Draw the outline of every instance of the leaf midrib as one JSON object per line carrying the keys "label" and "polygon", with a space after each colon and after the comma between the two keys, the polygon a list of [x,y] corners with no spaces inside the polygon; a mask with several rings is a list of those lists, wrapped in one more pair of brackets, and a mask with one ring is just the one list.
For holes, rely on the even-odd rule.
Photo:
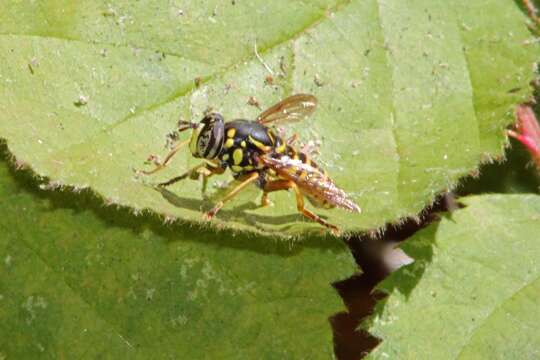
{"label": "leaf midrib", "polygon": [[[391,53],[387,46],[383,46],[390,79],[392,86],[392,94],[391,98],[392,108],[390,112],[392,119],[390,129],[395,146],[394,150],[397,158],[398,169],[396,177],[396,183],[397,202],[403,209],[403,204],[401,199],[399,188],[399,184],[402,180],[403,175],[403,164],[400,150],[402,146],[399,141],[395,125],[395,120],[397,116],[396,105],[396,85],[394,79],[393,69],[391,66]],[[470,95],[466,98],[471,100],[472,106],[474,110],[474,119],[478,132],[477,142],[481,143],[480,134],[480,124],[478,116],[476,97],[474,91],[473,80],[471,72],[471,67],[466,53],[460,25],[457,21],[457,17],[453,16],[455,28],[459,37],[460,44],[463,44],[461,55],[465,62],[467,72],[468,88]],[[383,38],[383,44],[387,44],[387,37],[382,22],[382,17],[384,13],[381,8],[381,0],[376,0],[377,8],[377,22],[379,26],[379,30]],[[425,205],[432,203],[435,197],[434,193],[431,198],[426,201]],[[452,187],[456,185],[457,178],[453,179]]]}
{"label": "leaf midrib", "polygon": [[195,63],[203,64],[211,67],[213,64],[206,62],[201,59],[192,58],[176,53],[163,51],[159,49],[136,45],[127,43],[128,44],[123,44],[98,41],[92,41],[84,40],[79,38],[63,36],[32,33],[24,33],[20,34],[16,33],[4,33],[0,32],[0,37],[22,37],[35,38],[49,40],[57,40],[61,41],[78,43],[88,45],[113,47],[119,49],[136,49],[144,51],[153,52],[159,51],[162,55],[173,57]]}
{"label": "leaf midrib", "polygon": [[[250,56],[233,61],[231,64],[217,71],[202,79],[196,87],[194,82],[187,86],[176,89],[172,95],[158,102],[139,109],[118,120],[112,124],[105,127],[101,130],[91,135],[86,139],[76,143],[72,143],[66,147],[60,147],[53,155],[53,156],[61,152],[69,151],[72,147],[82,146],[88,143],[92,143],[96,139],[133,118],[137,117],[149,111],[152,111],[169,104],[183,97],[191,95],[199,86],[223,77],[238,66],[245,63],[259,61],[253,52]],[[326,13],[322,13],[322,15],[317,17],[311,22],[291,36],[279,40],[274,43],[258,49],[258,53],[262,56],[283,45],[293,41],[304,34],[311,29],[326,21],[330,20]],[[330,12],[337,13],[350,4],[354,0],[346,0],[329,9]],[[112,43],[95,43],[98,44],[122,47],[130,47],[130,45],[119,45]],[[12,36],[27,36],[23,35],[12,34]],[[72,40],[86,43],[90,43],[80,40]],[[171,56],[178,56],[173,54]]]}
{"label": "leaf midrib", "polygon": [[[193,82],[176,89],[174,93],[160,101],[138,109],[124,117],[90,135],[84,140],[58,148],[52,156],[58,155],[75,147],[91,144],[105,135],[110,133],[113,129],[147,112],[152,111],[172,103],[183,97],[191,96],[197,88]],[[351,4],[354,0],[345,0],[332,8],[316,17],[303,28],[291,35],[280,39],[259,49],[259,54],[264,55],[288,42],[294,44],[294,40],[304,35],[311,29],[316,28],[320,24],[333,20],[329,13],[338,13]],[[400,153],[402,146],[396,133],[395,123],[391,123],[390,130],[395,146],[393,150],[397,159],[397,169],[394,184],[397,193],[396,204],[401,210],[399,218],[413,211],[419,211],[420,209],[403,208],[404,202],[400,196],[399,185],[401,180],[404,166]],[[222,78],[240,64],[258,61],[253,52],[249,56],[235,61],[230,65],[215,72],[202,79],[201,84]],[[469,95],[466,100],[471,100],[473,105],[476,127],[479,128],[476,100],[472,83],[471,68],[465,50],[463,50],[462,55],[465,61],[469,88]],[[381,16],[381,0],[375,0],[377,7],[377,23],[384,43],[386,43],[386,37]],[[395,83],[391,75],[392,93],[390,100],[392,108],[391,112],[395,119],[396,114]],[[458,177],[465,173],[462,168],[457,174],[449,175],[448,180],[448,186],[454,186]],[[384,47],[384,51],[386,59],[386,65],[392,76],[392,71],[390,58],[391,54],[388,48]],[[90,44],[101,44],[119,47],[128,47],[132,45],[120,45],[113,43],[100,43],[86,42]],[[422,206],[432,202],[435,195],[434,191],[433,194],[423,202]],[[454,30],[460,35],[462,30],[457,22]],[[459,35],[459,40],[462,45],[464,39]],[[85,42],[77,39],[71,41]],[[127,206],[133,206],[133,204],[126,203]],[[384,223],[391,219],[383,219]],[[293,62],[295,52],[293,47]],[[294,75],[291,70],[291,79]],[[457,21],[455,16],[453,22]],[[478,138],[478,143],[482,139]]]}

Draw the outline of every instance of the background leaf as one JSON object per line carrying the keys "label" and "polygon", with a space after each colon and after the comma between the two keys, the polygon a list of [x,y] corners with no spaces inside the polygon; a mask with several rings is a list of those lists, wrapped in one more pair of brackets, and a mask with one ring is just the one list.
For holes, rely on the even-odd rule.
{"label": "background leaf", "polygon": [[540,174],[536,169],[529,153],[518,141],[510,140],[511,145],[506,151],[504,161],[487,164],[483,165],[479,170],[480,176],[476,178],[468,177],[461,182],[457,192],[462,196],[470,194],[493,193],[520,194],[518,193],[540,193]]}
{"label": "background leaf", "polygon": [[[338,184],[353,195],[365,212],[354,216],[339,210],[317,211],[346,230],[367,230],[418,212],[440,192],[454,185],[457,179],[475,168],[480,160],[500,155],[504,138],[502,130],[512,119],[512,107],[526,96],[536,47],[530,44],[523,14],[514,2],[461,0],[443,3],[425,0],[315,1],[309,2],[271,1],[196,2],[66,1],[57,0],[37,3],[2,1],[0,19],[0,133],[19,162],[28,164],[38,174],[49,177],[54,184],[90,187],[110,202],[197,222],[201,219],[200,183],[185,181],[162,195],[133,177],[133,168],[141,168],[149,153],[164,153],[165,134],[173,130],[178,117],[197,120],[209,105],[229,118],[254,118],[259,110],[245,103],[254,95],[265,108],[290,93],[309,92],[318,96],[321,106],[312,122],[295,127],[304,141],[322,140],[320,163],[326,167]],[[320,227],[297,216],[293,197],[286,193],[272,195],[275,206],[257,210],[258,193],[254,188],[225,209],[213,225],[259,232],[296,234]],[[185,152],[164,173],[149,180],[155,182],[175,175],[196,162]],[[274,85],[264,84],[269,73],[255,55],[254,45],[274,73]]]}
{"label": "background leaf", "polygon": [[540,269],[537,264],[540,254],[538,231],[540,220],[540,195],[487,195],[467,197],[461,200],[466,207],[442,218],[440,222],[431,225],[410,238],[402,247],[408,255],[416,259],[413,264],[403,267],[381,283],[379,288],[390,295],[379,306],[376,314],[366,326],[370,332],[382,339],[382,343],[370,354],[370,358],[433,359],[521,358],[532,359],[540,356],[540,314],[537,310],[537,300],[540,293]]}
{"label": "background leaf", "polygon": [[198,232],[196,239],[191,230],[176,226],[165,227],[150,216],[135,218],[127,212],[102,207],[94,197],[87,194],[74,195],[66,192],[45,193],[36,189],[35,183],[22,175],[12,176],[4,160],[0,164],[0,198],[3,206],[0,212],[0,279],[0,358],[94,358],[98,357],[181,358],[330,358],[333,352],[331,327],[328,318],[344,307],[329,283],[350,275],[356,267],[344,243],[317,238],[301,243],[231,235],[225,232],[217,236],[210,232]]}

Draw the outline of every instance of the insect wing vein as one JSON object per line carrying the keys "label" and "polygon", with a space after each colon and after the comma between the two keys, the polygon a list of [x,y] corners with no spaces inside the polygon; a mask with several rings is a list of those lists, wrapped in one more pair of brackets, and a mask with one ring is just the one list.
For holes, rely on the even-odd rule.
{"label": "insect wing vein", "polygon": [[287,98],[272,106],[263,112],[257,117],[256,121],[265,125],[281,125],[287,123],[291,123],[300,121],[310,116],[315,111],[317,104],[317,100],[313,95],[305,94],[297,94]]}
{"label": "insect wing vein", "polygon": [[293,181],[305,195],[314,198],[321,198],[331,204],[352,212],[360,212],[360,208],[355,204],[343,190],[336,186],[334,182],[319,169],[309,164],[304,163],[299,159],[293,159],[288,156],[275,157],[265,156],[261,159],[266,165],[273,169],[282,177]]}

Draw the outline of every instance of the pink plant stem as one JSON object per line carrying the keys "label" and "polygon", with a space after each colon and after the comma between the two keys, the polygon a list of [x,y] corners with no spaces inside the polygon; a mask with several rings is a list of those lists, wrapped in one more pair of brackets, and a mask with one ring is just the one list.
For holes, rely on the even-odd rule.
{"label": "pink plant stem", "polygon": [[519,141],[526,147],[530,154],[538,169],[540,169],[540,126],[531,107],[527,105],[521,105],[517,107],[516,114],[516,123],[515,127],[516,131],[510,130],[508,131],[508,135]]}

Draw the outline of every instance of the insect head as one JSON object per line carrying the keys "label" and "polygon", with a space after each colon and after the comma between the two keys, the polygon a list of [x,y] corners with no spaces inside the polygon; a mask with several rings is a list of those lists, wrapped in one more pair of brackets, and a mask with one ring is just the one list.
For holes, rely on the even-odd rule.
{"label": "insect head", "polygon": [[192,155],[197,158],[213,159],[218,156],[223,146],[225,134],[224,133],[224,120],[221,114],[215,113],[210,113],[205,116],[198,124],[184,121],[179,121],[179,131],[184,131],[189,129],[193,130],[189,144]]}

